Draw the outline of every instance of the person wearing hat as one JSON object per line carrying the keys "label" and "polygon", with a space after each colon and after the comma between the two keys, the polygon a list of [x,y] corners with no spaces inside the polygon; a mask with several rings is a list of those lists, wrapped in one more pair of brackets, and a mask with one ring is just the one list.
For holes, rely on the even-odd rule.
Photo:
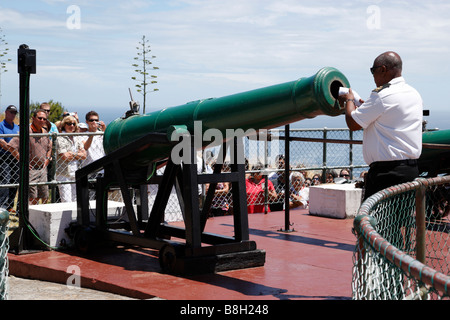
{"label": "person wearing hat", "polygon": [[[12,137],[0,138],[0,184],[14,184],[19,182],[19,165],[17,160],[11,153],[9,143]],[[19,134],[19,127],[14,121],[18,111],[14,105],[9,105],[5,110],[5,118],[0,124],[0,134]],[[9,211],[13,210],[15,195],[16,197],[17,188],[0,188],[0,207],[7,209]]]}
{"label": "person wearing hat", "polygon": [[75,117],[75,118],[78,124],[80,122],[79,119],[77,112],[71,112],[65,111],[63,114],[61,121],[66,117],[68,116],[72,116]]}
{"label": "person wearing hat", "polygon": [[86,132],[88,131],[88,127],[86,123],[82,122],[78,124],[79,132]]}

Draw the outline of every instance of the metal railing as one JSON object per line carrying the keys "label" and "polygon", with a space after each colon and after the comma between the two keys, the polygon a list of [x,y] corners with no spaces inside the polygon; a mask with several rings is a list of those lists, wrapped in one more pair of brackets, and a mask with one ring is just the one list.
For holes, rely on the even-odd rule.
{"label": "metal railing", "polygon": [[353,278],[352,283],[353,299],[364,300],[449,299],[450,281],[450,256],[449,251],[450,239],[449,235],[450,227],[449,215],[450,207],[450,191],[448,187],[450,176],[425,179],[421,177],[412,182],[399,185],[385,189],[368,198],[361,206],[357,216],[354,221],[354,229],[357,240],[354,256]]}

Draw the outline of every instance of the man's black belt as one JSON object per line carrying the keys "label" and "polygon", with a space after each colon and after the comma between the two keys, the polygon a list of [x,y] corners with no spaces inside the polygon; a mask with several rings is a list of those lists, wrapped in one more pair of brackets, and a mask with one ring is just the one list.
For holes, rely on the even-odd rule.
{"label": "man's black belt", "polygon": [[415,166],[418,164],[417,159],[405,159],[403,160],[383,161],[377,161],[370,164],[370,168],[379,167],[392,167],[400,165]]}

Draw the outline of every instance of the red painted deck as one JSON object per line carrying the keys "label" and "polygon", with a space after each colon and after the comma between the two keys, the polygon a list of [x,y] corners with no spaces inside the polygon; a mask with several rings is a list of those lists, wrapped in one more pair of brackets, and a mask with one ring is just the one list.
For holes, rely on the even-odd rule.
{"label": "red painted deck", "polygon": [[[305,299],[322,300],[351,299],[352,260],[355,238],[351,231],[353,219],[342,220],[319,217],[309,215],[307,210],[292,210],[290,216],[291,227],[294,231],[288,233],[277,231],[284,228],[284,212],[277,212],[266,214],[249,214],[250,239],[256,241],[258,248],[266,251],[266,264],[262,267],[228,271],[212,274],[181,277],[162,273],[158,261],[158,254],[156,250],[138,247],[128,248],[106,248],[98,249],[88,256],[81,256],[71,252],[47,251],[21,255],[9,254],[9,273],[14,276],[65,283],[70,275],[66,272],[70,266],[75,265],[80,268],[82,286],[142,299],[154,297],[170,300],[301,300]],[[233,216],[225,216],[208,219],[206,231],[224,235],[233,235]]]}

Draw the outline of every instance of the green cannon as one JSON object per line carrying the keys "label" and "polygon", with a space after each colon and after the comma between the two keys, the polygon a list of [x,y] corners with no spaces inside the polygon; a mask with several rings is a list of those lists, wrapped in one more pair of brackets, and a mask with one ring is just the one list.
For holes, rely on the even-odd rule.
{"label": "green cannon", "polygon": [[[274,128],[279,126],[320,115],[337,116],[342,114],[343,110],[337,101],[339,87],[350,87],[349,82],[345,76],[335,68],[325,67],[312,76],[303,78],[293,81],[219,98],[204,99],[142,115],[137,114],[117,119],[108,125],[104,135],[104,152],[109,153],[129,143],[138,139],[149,132],[158,132],[169,133],[173,126],[184,126],[192,134],[194,130],[194,121],[201,121],[203,132],[212,128],[220,130],[225,134],[226,129],[238,128],[244,130],[253,129],[257,130]],[[135,155],[128,161],[138,166],[145,166],[154,161],[167,157],[170,151],[167,147],[154,147]]]}
{"label": "green cannon", "polygon": [[[349,81],[337,69],[327,67],[320,70],[314,76],[307,78],[219,98],[201,100],[139,116],[133,104],[125,116],[110,123],[104,133],[105,156],[76,171],[77,195],[77,221],[70,229],[76,247],[83,251],[87,250],[100,239],[143,246],[159,250],[159,259],[162,269],[168,272],[186,274],[212,272],[241,268],[260,266],[265,264],[265,251],[257,248],[255,241],[250,240],[248,224],[247,203],[245,184],[245,163],[237,156],[244,151],[242,141],[235,136],[230,146],[223,142],[228,141],[227,130],[234,129],[243,132],[272,128],[319,115],[337,116],[344,113],[337,101],[339,87],[349,87]],[[199,136],[198,125],[200,121],[202,138],[209,128],[222,134],[220,155],[223,161],[228,147],[230,150],[230,172],[222,172],[221,165],[215,164],[213,173],[198,174],[194,157],[197,150],[209,145],[210,141],[201,141],[200,145],[189,143],[189,161],[175,162],[172,152],[179,144],[171,138],[174,131],[195,140]],[[211,234],[205,229],[217,184],[225,181],[232,185],[234,236]],[[111,220],[107,218],[108,191],[114,187],[120,187],[128,221]],[[164,215],[172,187],[176,190],[185,225],[181,228],[165,223]],[[150,212],[148,204],[147,184],[158,184],[158,190]],[[89,203],[89,190],[94,188],[97,194],[95,220],[92,216]],[[206,195],[200,202],[198,185],[209,185]],[[89,176],[102,169],[105,174],[97,176],[95,184],[90,183]],[[155,169],[157,162],[165,164],[164,174],[160,175]],[[136,197],[136,204],[131,197],[131,188]]]}

